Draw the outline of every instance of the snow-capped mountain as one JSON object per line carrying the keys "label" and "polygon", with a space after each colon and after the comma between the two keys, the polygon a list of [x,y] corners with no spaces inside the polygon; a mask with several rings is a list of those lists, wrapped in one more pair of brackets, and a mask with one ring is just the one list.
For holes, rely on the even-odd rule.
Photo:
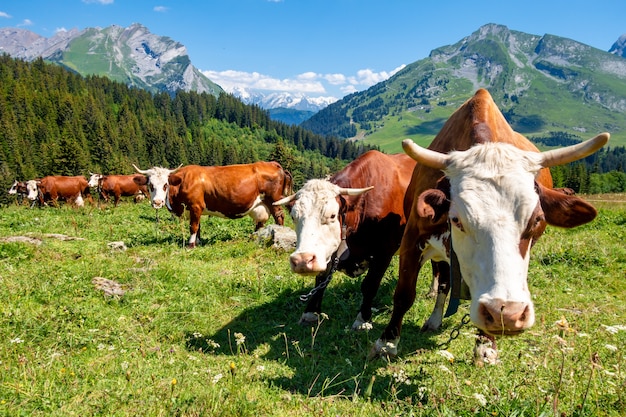
{"label": "snow-capped mountain", "polygon": [[331,97],[309,97],[301,93],[275,92],[263,92],[259,90],[253,90],[241,87],[235,87],[229,90],[224,89],[229,93],[239,98],[246,104],[254,104],[264,109],[286,108],[295,110],[316,112],[337,101],[339,98]]}

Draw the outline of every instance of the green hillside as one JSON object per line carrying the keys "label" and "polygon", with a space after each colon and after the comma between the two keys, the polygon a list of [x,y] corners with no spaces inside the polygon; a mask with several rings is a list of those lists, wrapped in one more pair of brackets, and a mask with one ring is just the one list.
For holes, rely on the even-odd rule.
{"label": "green hillside", "polygon": [[501,110],[515,129],[529,137],[568,134],[574,135],[582,140],[604,131],[612,133],[611,146],[626,146],[626,59],[565,38],[550,35],[538,36],[509,30],[504,26],[491,24],[484,26],[458,43],[433,50],[428,58],[412,63],[389,79],[363,92],[353,94],[327,107],[301,125],[317,133],[332,134],[349,139],[358,138],[368,144],[375,145],[386,151],[399,152],[401,140],[408,137],[423,145],[429,144],[447,118],[480,87],[488,89]]}

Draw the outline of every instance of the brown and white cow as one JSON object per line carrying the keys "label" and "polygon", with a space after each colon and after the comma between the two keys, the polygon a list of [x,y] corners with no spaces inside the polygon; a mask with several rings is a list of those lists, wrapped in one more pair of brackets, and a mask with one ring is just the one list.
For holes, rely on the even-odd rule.
{"label": "brown and white cow", "polygon": [[141,196],[149,197],[149,193],[146,185],[139,185],[134,178],[139,177],[140,181],[142,176],[138,174],[128,175],[106,175],[90,173],[90,178],[88,182],[89,186],[98,190],[101,197],[107,202],[113,195],[115,207],[117,207],[121,197],[135,197],[135,201],[139,200]]}
{"label": "brown and white cow", "polygon": [[23,199],[27,197],[28,193],[27,187],[27,183],[24,181],[19,181],[15,180],[8,192],[9,195],[15,195],[16,197],[16,203],[19,204],[21,203]]}
{"label": "brown and white cow", "polygon": [[167,205],[168,209],[179,217],[188,211],[190,218],[190,234],[189,247],[195,247],[198,237],[201,217],[203,214],[235,219],[248,215],[254,219],[257,230],[263,226],[271,214],[278,225],[284,225],[284,216],[282,208],[272,204],[292,192],[292,178],[290,173],[286,171],[276,162],[261,162],[223,166],[206,166],[190,165],[175,169],[170,169],[159,167],[143,170],[133,165],[135,169],[146,177],[134,178],[139,185],[148,185],[151,197],[152,206],[157,209]]}
{"label": "brown and white cow", "polygon": [[57,206],[60,199],[74,204],[79,207],[84,206],[84,198],[91,200],[90,188],[86,179],[82,176],[47,176],[39,180],[32,180],[27,182],[28,194],[28,198],[32,201],[38,199],[42,207],[48,200]]}
{"label": "brown and white cow", "polygon": [[[396,356],[401,333],[402,319],[415,300],[417,279],[420,268],[429,259],[449,261],[451,245],[458,260],[462,277],[469,288],[471,297],[470,318],[481,334],[487,336],[495,347],[494,336],[517,334],[531,327],[536,319],[527,279],[530,249],[548,225],[570,228],[593,220],[597,213],[594,207],[578,197],[552,189],[552,181],[548,168],[581,159],[600,149],[609,140],[609,133],[604,133],[581,144],[541,153],[531,142],[511,128],[486,90],[480,89],[453,114],[427,149],[419,147],[409,139],[403,141],[403,149],[418,162],[406,194],[407,224],[400,248],[399,278],[394,295],[393,313],[389,323],[371,351],[370,356]],[[449,287],[439,295],[437,304],[425,327],[435,329],[441,325],[445,297]]]}
{"label": "brown and white cow", "polygon": [[296,249],[290,256],[291,269],[298,274],[316,274],[316,291],[312,291],[300,323],[316,322],[319,313],[325,288],[335,268],[354,278],[368,270],[361,284],[362,304],[352,327],[356,330],[371,328],[371,312],[372,302],[378,290],[381,280],[400,244],[406,221],[403,208],[403,198],[416,162],[405,154],[387,155],[377,151],[368,151],[352,162],[328,180],[315,179],[309,181],[295,194],[274,204],[293,204],[291,212],[297,235]]}

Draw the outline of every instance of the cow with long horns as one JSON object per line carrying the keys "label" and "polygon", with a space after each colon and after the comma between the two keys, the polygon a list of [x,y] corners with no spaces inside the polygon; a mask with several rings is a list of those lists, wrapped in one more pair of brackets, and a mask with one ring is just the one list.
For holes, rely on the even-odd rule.
{"label": "cow with long horns", "polygon": [[[487,91],[481,88],[453,114],[426,150],[409,139],[403,141],[404,151],[418,162],[406,194],[407,224],[400,248],[399,278],[394,295],[393,312],[389,323],[373,347],[370,356],[396,356],[403,318],[415,300],[417,278],[420,269],[429,258],[438,257],[449,261],[453,251],[457,258],[462,278],[469,288],[471,298],[470,317],[472,322],[489,341],[490,348],[475,353],[479,362],[483,359],[494,360],[495,336],[519,334],[534,324],[535,314],[527,279],[531,247],[541,236],[547,224],[560,227],[570,228],[592,221],[598,212],[591,205],[580,198],[553,189],[549,168],[581,159],[600,149],[609,139],[608,132],[582,143],[541,153],[531,142],[511,128]],[[443,302],[450,288],[443,285],[436,307],[428,321],[430,329],[440,327],[443,315]],[[442,273],[440,278],[450,274]]]}

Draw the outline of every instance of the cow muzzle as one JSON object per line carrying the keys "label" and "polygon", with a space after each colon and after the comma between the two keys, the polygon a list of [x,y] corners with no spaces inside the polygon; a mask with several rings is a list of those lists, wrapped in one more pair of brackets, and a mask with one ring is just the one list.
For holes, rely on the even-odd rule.
{"label": "cow muzzle", "polygon": [[307,252],[295,252],[290,257],[290,265],[293,272],[300,274],[310,275],[315,275],[326,270],[327,264],[325,260],[320,261],[320,258],[316,254]]}
{"label": "cow muzzle", "polygon": [[152,207],[156,209],[159,209],[163,207],[164,205],[164,200],[160,199],[155,199],[153,200],[152,201]]}
{"label": "cow muzzle", "polygon": [[481,300],[478,304],[478,313],[476,318],[472,320],[477,327],[489,334],[496,336],[509,336],[518,334],[530,328],[534,323],[534,309],[532,303],[528,302],[512,301],[508,301],[497,299]]}

